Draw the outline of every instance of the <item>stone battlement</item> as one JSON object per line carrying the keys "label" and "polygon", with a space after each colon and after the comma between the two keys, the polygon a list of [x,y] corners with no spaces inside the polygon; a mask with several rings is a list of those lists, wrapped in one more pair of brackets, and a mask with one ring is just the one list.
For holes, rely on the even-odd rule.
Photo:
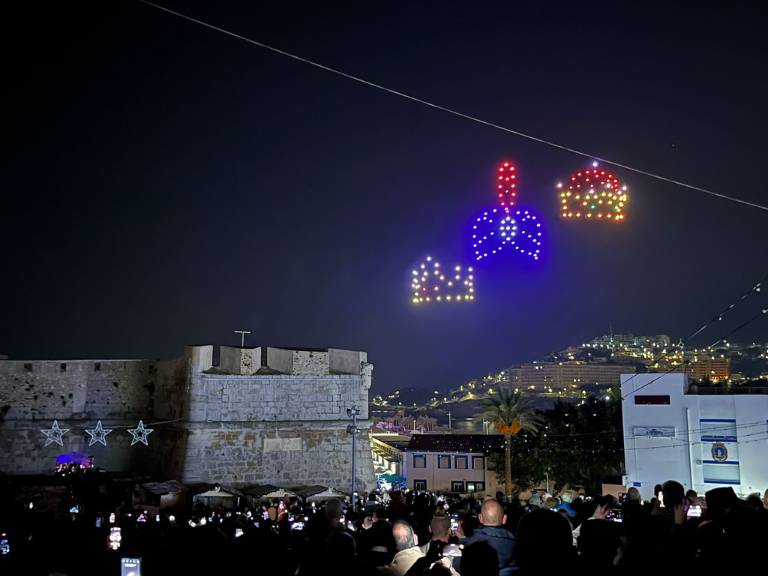
{"label": "stone battlement", "polygon": [[274,347],[243,347],[221,346],[219,350],[219,366],[213,366],[213,346],[188,346],[185,351],[193,370],[217,374],[240,375],[248,376],[262,374],[311,375],[317,376],[333,374],[361,374],[363,364],[367,363],[367,354],[363,352],[335,349],[312,350]]}

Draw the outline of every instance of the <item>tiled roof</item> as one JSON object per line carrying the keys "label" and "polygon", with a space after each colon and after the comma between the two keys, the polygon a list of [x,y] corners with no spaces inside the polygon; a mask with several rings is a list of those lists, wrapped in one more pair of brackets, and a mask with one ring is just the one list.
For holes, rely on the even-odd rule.
{"label": "tiled roof", "polygon": [[406,451],[441,452],[488,453],[504,449],[504,436],[496,434],[485,435],[481,434],[415,434],[411,438]]}

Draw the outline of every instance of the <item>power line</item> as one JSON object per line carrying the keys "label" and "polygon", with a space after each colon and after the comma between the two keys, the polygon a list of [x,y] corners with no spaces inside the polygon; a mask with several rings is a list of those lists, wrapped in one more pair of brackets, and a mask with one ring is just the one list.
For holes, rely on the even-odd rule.
{"label": "power line", "polygon": [[154,3],[147,0],[139,0],[141,3],[199,25],[272,52],[359,83],[385,92],[467,120],[561,150],[594,160],[662,181],[707,194],[716,197],[759,209],[768,212],[768,206],[762,205],[739,198],[727,195],[627,165],[526,133],[503,126],[499,124],[437,104],[365,79],[253,39]]}
{"label": "power line", "polygon": [[[622,451],[627,452],[645,450],[658,450],[706,444],[711,442],[707,440],[685,440],[681,438],[670,438],[670,440],[675,440],[675,443],[666,444],[658,446],[636,446],[630,447],[624,446],[606,449],[609,451]],[[768,441],[768,434],[765,430],[743,435],[736,441],[737,445],[747,444],[755,442]],[[575,452],[586,452],[591,450],[587,447],[579,447],[575,448],[571,445],[561,445],[553,442],[550,446],[546,445],[542,446],[543,449],[565,449]],[[625,437],[625,439],[635,440],[639,438],[648,438],[644,436]],[[751,440],[743,440],[740,438],[752,438]],[[593,450],[601,451],[601,448],[597,447]],[[755,436],[761,436],[757,438],[753,438]]]}
{"label": "power line", "polygon": [[[712,348],[717,343],[727,339],[729,337],[752,323],[768,313],[768,308],[763,308],[758,313],[748,320],[742,323],[730,331],[725,335],[718,339],[708,346],[708,348]],[[655,382],[664,376],[676,370],[676,367],[674,366],[660,375],[639,387],[629,392],[621,397],[621,401],[632,395],[636,393]],[[631,378],[624,383],[631,381]]]}
{"label": "power line", "polygon": [[[548,438],[580,438],[592,436],[616,434],[620,431],[616,428],[612,429],[606,429],[598,431],[566,434],[544,432],[541,437]],[[730,427],[731,429],[752,428],[760,426],[766,426],[766,420],[755,421],[739,424]],[[709,425],[708,427],[696,428],[687,429],[687,428],[677,430],[675,431],[688,436],[693,433],[699,433],[703,431],[710,431],[715,429]],[[625,440],[629,439],[646,437],[645,435],[634,435],[628,436],[622,436]],[[652,426],[642,426],[646,428],[652,428]],[[663,425],[658,426],[663,428]]]}
{"label": "power line", "polygon": [[[726,314],[727,314],[750,295],[761,291],[762,283],[768,279],[768,272],[763,277],[748,290],[740,295],[737,299],[717,313],[709,320],[683,340],[688,341],[700,334],[715,322],[722,321]],[[662,355],[653,361],[653,365],[657,363],[673,353],[673,351],[662,354]],[[635,373],[623,383],[626,384],[636,377],[639,373]]]}
{"label": "power line", "polygon": [[[754,293],[759,293],[763,284],[768,278],[768,273],[766,273],[749,289],[740,295],[737,299],[717,313],[691,334],[685,340],[687,341],[699,335],[709,327],[716,322],[722,321],[724,317],[738,305]],[[713,343],[710,348],[716,344],[747,325],[761,315],[759,313],[756,317],[746,323],[741,325]],[[625,396],[621,396],[621,401],[662,377],[659,377],[632,391]],[[656,364],[674,352],[671,351],[663,354],[652,363]],[[635,373],[622,384],[626,385],[641,373]],[[675,371],[676,367],[672,367],[671,369],[662,374],[662,376]],[[762,309],[761,314],[767,312]]]}

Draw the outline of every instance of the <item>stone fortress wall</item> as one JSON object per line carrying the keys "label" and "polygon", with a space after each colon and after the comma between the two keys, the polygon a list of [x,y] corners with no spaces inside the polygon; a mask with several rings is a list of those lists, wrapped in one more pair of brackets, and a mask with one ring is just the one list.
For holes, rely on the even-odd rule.
{"label": "stone fortress wall", "polygon": [[[127,427],[134,427],[140,418],[148,423],[155,415],[156,382],[160,371],[172,368],[169,364],[150,360],[90,360],[24,361],[0,360],[0,473],[13,474],[50,473],[54,467],[55,457],[62,452],[76,451],[93,455],[100,466],[112,470],[136,469],[147,471],[152,457],[130,447],[131,436],[126,432]],[[94,427],[100,418],[105,428],[115,428],[108,436],[108,448],[98,445],[88,446],[89,437],[82,429]],[[71,429],[63,438],[64,447],[52,444],[46,447],[40,429],[50,429],[53,420],[58,420],[60,427]]]}
{"label": "stone fortress wall", "polygon": [[[350,421],[345,410],[354,406],[360,409],[360,428],[364,429],[357,442],[357,484],[361,491],[375,486],[368,434],[368,396],[373,371],[365,353],[337,349],[305,350],[266,347],[220,347],[219,366],[213,366],[213,346],[188,346],[182,358],[164,361],[148,360],[0,361],[0,474],[50,473],[55,458],[60,452],[77,451],[94,455],[97,465],[108,470],[143,471],[187,482],[216,482],[237,486],[263,482],[278,485],[322,484],[345,490],[351,485],[352,440],[346,429]],[[138,444],[132,447],[126,427],[134,427],[140,418],[146,423],[163,421],[149,437],[149,448]],[[64,448],[54,444],[45,447],[40,429],[50,428],[54,419],[71,432],[64,436]],[[116,428],[107,438],[108,446],[88,446],[88,435],[81,429],[93,427],[100,418],[105,428]]]}

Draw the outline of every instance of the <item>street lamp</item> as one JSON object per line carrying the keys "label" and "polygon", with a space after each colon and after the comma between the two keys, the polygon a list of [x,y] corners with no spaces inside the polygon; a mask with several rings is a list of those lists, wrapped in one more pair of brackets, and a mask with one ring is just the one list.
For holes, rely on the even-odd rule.
{"label": "street lamp", "polygon": [[356,439],[360,429],[357,425],[357,418],[360,414],[360,409],[354,406],[346,409],[347,416],[352,419],[352,424],[348,425],[346,430],[348,434],[352,434],[352,510],[355,511],[356,503]]}

